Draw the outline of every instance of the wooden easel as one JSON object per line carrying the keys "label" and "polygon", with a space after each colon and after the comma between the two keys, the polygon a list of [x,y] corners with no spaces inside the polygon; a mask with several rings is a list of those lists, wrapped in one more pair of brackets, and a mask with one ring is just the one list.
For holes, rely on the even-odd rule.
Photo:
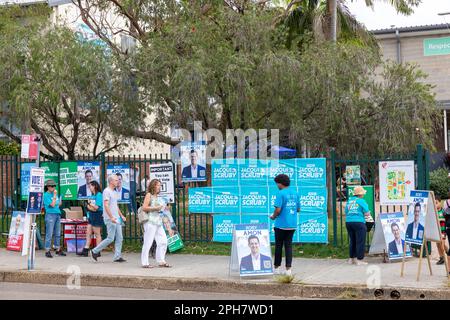
{"label": "wooden easel", "polygon": [[[417,275],[417,281],[419,281],[422,268],[422,260],[424,248],[428,264],[429,271],[431,276],[433,275],[432,271],[431,262],[428,250],[427,242],[431,242],[440,243],[444,248],[444,241],[440,229],[440,225],[435,204],[435,199],[433,191],[428,191],[427,206],[427,210],[425,220],[423,239],[420,249],[418,270]],[[404,274],[404,269],[407,244],[405,240],[401,270],[401,278]],[[447,257],[447,254],[444,249],[444,259],[446,272],[446,276],[449,277],[449,269]],[[427,231],[430,231],[427,238]]]}

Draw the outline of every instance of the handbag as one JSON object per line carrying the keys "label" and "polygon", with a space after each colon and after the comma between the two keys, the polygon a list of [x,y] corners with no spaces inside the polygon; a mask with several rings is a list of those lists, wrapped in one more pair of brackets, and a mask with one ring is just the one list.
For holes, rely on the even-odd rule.
{"label": "handbag", "polygon": [[138,220],[140,224],[144,224],[144,223],[148,222],[149,218],[149,213],[148,213],[144,211],[142,205],[138,210]]}

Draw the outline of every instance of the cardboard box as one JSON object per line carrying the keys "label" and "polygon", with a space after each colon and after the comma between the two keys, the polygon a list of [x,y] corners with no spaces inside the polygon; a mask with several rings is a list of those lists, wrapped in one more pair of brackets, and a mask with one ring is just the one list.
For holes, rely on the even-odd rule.
{"label": "cardboard box", "polygon": [[83,212],[81,211],[73,211],[68,209],[64,209],[64,210],[66,214],[66,219],[83,219]]}

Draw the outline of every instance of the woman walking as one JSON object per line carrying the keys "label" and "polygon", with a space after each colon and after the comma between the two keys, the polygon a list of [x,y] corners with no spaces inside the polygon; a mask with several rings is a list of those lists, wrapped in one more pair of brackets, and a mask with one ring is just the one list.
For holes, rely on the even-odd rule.
{"label": "woman walking", "polygon": [[161,182],[154,178],[150,183],[143,203],[142,210],[149,213],[149,220],[143,224],[144,232],[144,241],[141,256],[141,263],[143,268],[151,268],[149,261],[149,252],[153,242],[155,240],[157,245],[156,252],[156,260],[159,267],[171,267],[165,260],[165,256],[167,248],[167,237],[162,224],[160,213],[166,208],[167,204],[158,198],[161,188]]}
{"label": "woman walking", "polygon": [[350,257],[348,261],[350,264],[363,265],[367,265],[367,262],[363,261],[365,252],[365,242],[367,229],[365,216],[370,215],[368,204],[363,198],[367,191],[361,186],[354,187],[354,196],[349,199],[345,209],[346,217],[346,227],[348,232],[350,243],[349,251]]}
{"label": "woman walking", "polygon": [[86,243],[81,256],[88,257],[91,241],[92,234],[95,234],[97,244],[101,243],[102,241],[101,233],[104,222],[103,221],[103,199],[101,189],[99,183],[96,181],[91,181],[88,186],[90,190],[92,195],[92,199],[88,202],[87,206],[88,214],[88,222],[86,238]]}

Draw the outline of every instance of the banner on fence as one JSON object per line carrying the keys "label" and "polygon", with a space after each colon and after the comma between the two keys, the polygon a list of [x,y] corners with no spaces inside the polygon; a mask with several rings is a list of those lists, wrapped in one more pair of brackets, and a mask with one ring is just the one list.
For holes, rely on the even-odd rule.
{"label": "banner on fence", "polygon": [[130,167],[125,164],[121,164],[117,165],[107,165],[107,177],[113,174],[117,175],[119,181],[115,191],[119,194],[118,203],[130,203]]}
{"label": "banner on fence", "polygon": [[30,135],[22,135],[21,138],[21,158],[26,159],[36,160],[38,155],[38,141],[36,141],[37,136],[36,134],[32,134]]}
{"label": "banner on fence", "polygon": [[212,188],[204,187],[206,188],[189,188],[188,193],[188,207],[190,213],[213,213],[213,195]]}
{"label": "banner on fence", "polygon": [[56,190],[59,190],[59,167],[58,163],[54,162],[42,162],[39,166],[45,170],[45,176],[44,180],[46,181],[49,179],[51,179],[55,181],[56,183]]}
{"label": "banner on fence", "polygon": [[13,211],[12,214],[7,244],[7,250],[14,251],[22,251],[23,242],[24,234],[25,219],[26,213],[21,211]]}
{"label": "banner on fence", "polygon": [[235,272],[239,271],[240,276],[251,276],[272,275],[273,273],[271,252],[268,226],[266,222],[261,224],[239,224],[234,227],[232,243],[232,250],[230,260],[230,271]]}
{"label": "banner on fence", "polygon": [[34,163],[22,163],[21,166],[21,175],[20,179],[21,183],[21,200],[26,200],[28,199],[29,191],[29,186],[31,175],[31,168],[35,167],[37,165]]}
{"label": "banner on fence", "polygon": [[324,214],[299,214],[299,222],[298,241],[306,243],[328,243],[328,218],[326,213]]}
{"label": "banner on fence", "polygon": [[77,187],[78,185],[77,197],[79,200],[88,199],[92,196],[92,194],[88,186],[91,181],[96,181],[100,183],[100,162],[77,162]]}
{"label": "banner on fence", "polygon": [[154,179],[158,179],[161,183],[161,188],[160,195],[166,197],[169,201],[169,203],[174,203],[175,199],[174,184],[175,184],[174,177],[173,163],[163,163],[161,164],[150,164],[149,167],[150,177],[150,181]]}
{"label": "banner on fence", "polygon": [[360,167],[359,165],[349,166],[346,166],[345,176],[347,185],[360,185],[361,183],[361,172]]}
{"label": "banner on fence", "polygon": [[77,176],[78,170],[78,166],[77,162],[60,162],[60,173],[59,177],[60,189],[60,193],[62,197],[62,200],[77,200],[78,180]]}
{"label": "banner on fence", "polygon": [[410,191],[415,189],[415,172],[414,161],[383,161],[379,163],[379,173],[380,201],[382,205],[408,205],[410,201]]}
{"label": "banner on fence", "polygon": [[207,181],[206,170],[206,141],[200,141],[198,142],[182,142],[180,148],[180,153],[182,172],[182,182],[202,181]]}
{"label": "banner on fence", "polygon": [[40,168],[31,168],[30,180],[29,187],[29,192],[27,204],[27,214],[40,214],[42,209],[43,202],[44,182],[45,174],[45,170]]}

